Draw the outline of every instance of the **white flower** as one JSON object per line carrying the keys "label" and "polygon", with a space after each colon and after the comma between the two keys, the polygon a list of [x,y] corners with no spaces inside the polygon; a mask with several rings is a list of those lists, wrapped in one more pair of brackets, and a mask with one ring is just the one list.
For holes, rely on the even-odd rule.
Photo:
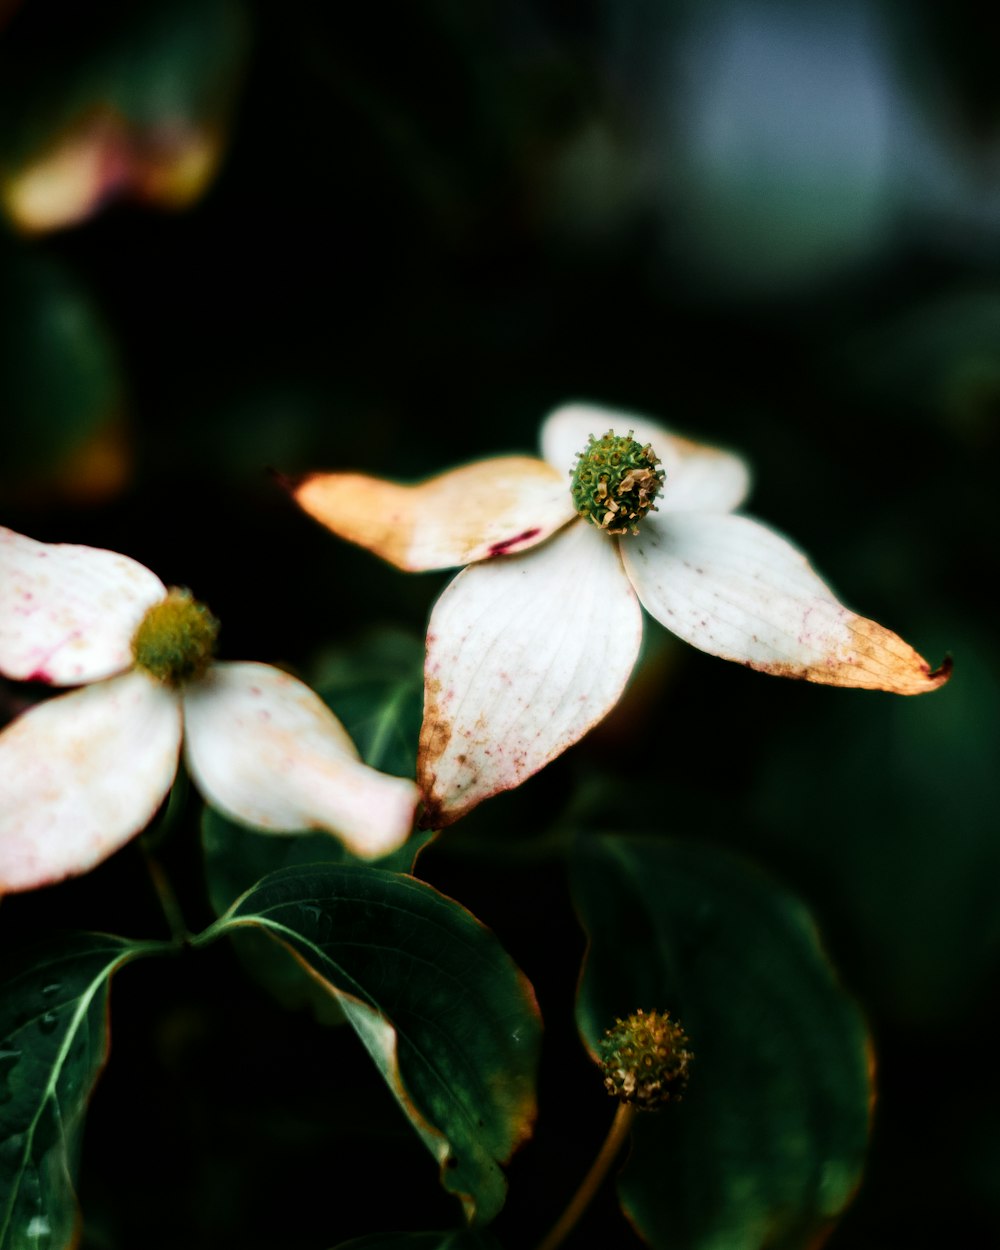
{"label": "white flower", "polygon": [[[313,828],[332,832],[356,855],[377,857],[403,844],[411,829],[419,792],[411,780],[383,775],[362,763],[344,727],[310,688],[277,668],[259,663],[210,661],[216,621],[184,592],[169,591],[150,570],[121,554],[85,546],[42,543],[0,527],[0,673],[10,678],[80,688],[34,705],[0,732],[0,893],[31,889],[89,870],[146,827],[174,782],[183,739],[186,767],[208,802],[235,821],[278,833]],[[177,646],[188,649],[178,670]]]}
{"label": "white flower", "polygon": [[[643,417],[580,403],[557,408],[541,424],[541,459],[513,456],[476,462],[410,486],[350,473],[313,473],[291,487],[298,504],[333,531],[411,572],[468,564],[445,589],[433,608],[426,637],[425,704],[418,767],[427,827],[449,825],[486,797],[519,784],[581,738],[615,706],[637,661],[645,610],[674,634],[702,650],[765,672],[817,682],[913,694],[934,689],[948,679],[948,666],[933,672],[927,662],[895,634],[843,607],[791,542],[763,524],[734,512],[749,491],[749,472],[739,456],[681,438]],[[624,516],[614,491],[597,481],[595,516],[582,516],[568,486],[567,475],[611,426],[617,436],[632,435],[645,479],[664,478],[650,487],[655,509],[643,517],[634,490],[632,520]]]}

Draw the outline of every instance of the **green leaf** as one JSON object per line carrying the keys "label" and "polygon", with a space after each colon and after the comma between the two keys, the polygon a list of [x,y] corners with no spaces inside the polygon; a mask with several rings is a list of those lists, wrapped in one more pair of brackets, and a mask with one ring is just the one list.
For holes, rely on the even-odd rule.
{"label": "green leaf", "polygon": [[366,763],[391,775],[415,777],[417,748],[423,712],[423,639],[395,629],[383,628],[370,633],[350,646],[329,651],[320,661],[312,684],[344,724]]}
{"label": "green leaf", "polygon": [[412,869],[417,852],[435,836],[433,831],[415,833],[398,849],[376,861],[362,861],[350,853],[337,838],[328,833],[315,831],[287,834],[264,832],[230,821],[214,809],[205,807],[201,821],[202,843],[209,896],[214,910],[220,915],[242,894],[265,876],[282,868],[318,864],[337,866],[370,864],[391,871],[406,872]]}
{"label": "green leaf", "polygon": [[273,872],[198,939],[198,943],[251,926],[282,942],[334,995],[418,1134],[439,1161],[444,1187],[461,1198],[469,1222],[489,1223],[501,1209],[507,1191],[502,1166],[531,1133],[536,1113],[535,1079],[542,1028],[532,987],[489,930],[457,903],[415,878],[370,867],[316,865]]}
{"label": "green leaf", "polygon": [[592,1056],[606,1028],[638,1008],[668,1010],[687,1032],[694,1052],[689,1089],[681,1102],[636,1117],[633,1152],[619,1180],[619,1196],[627,1215],[650,1245],[665,1250],[706,1250],[737,1245],[743,1250],[791,1250],[813,1245],[849,1203],[860,1180],[868,1139],[871,1100],[870,1042],[860,1009],[842,988],[824,954],[810,915],[798,900],[748,863],[718,848],[686,841],[619,836],[578,838],[572,857],[573,890],[590,940],[577,1005],[577,1025]]}
{"label": "green leaf", "polygon": [[112,973],[135,956],[170,949],[159,943],[137,943],[102,934],[78,934],[35,952],[24,952],[18,967],[0,983],[0,1250],[61,1250],[75,1243],[80,1221],[74,1189],[86,1105],[106,1059],[108,1048],[107,1014],[109,982]]}
{"label": "green leaf", "polygon": [[[230,821],[212,808],[204,807],[201,822],[203,859],[210,902],[219,916],[242,894],[270,873],[286,867],[300,867],[309,864],[341,866],[359,863],[333,835],[313,832],[287,835],[266,834]],[[308,1009],[321,1024],[334,1025],[341,1023],[344,1017],[336,999],[305,970],[297,959],[286,949],[255,931],[245,930],[232,935],[233,948],[245,970],[287,1010]],[[410,871],[418,851],[437,835],[432,831],[414,833],[403,846],[374,863],[390,871]]]}

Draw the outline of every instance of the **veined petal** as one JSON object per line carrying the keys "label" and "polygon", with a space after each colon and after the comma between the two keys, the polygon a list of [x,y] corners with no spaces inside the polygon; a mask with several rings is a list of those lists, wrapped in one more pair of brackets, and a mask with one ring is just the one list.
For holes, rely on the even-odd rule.
{"label": "veined petal", "polygon": [[668,629],[699,649],[768,673],[828,684],[915,694],[932,690],[948,679],[950,665],[934,671],[922,657],[894,633],[844,607],[810,567],[805,556],[782,536],[749,517],[708,513],[679,513],[647,518],[638,537],[622,544],[624,565],[645,608]]}
{"label": "veined petal", "polygon": [[493,556],[526,549],[539,543],[575,516],[568,473],[556,473],[549,465],[533,457],[507,456],[471,463],[409,486],[354,473],[312,473],[292,488],[292,494],[301,507],[335,534],[366,548],[405,571],[422,571],[459,566]]}
{"label": "veined petal", "polygon": [[0,735],[0,893],[27,890],[86,872],[109,856],[149,823],[168,791],[176,774],[181,738],[181,717],[178,696],[138,672],[130,672],[44,701],[16,718]]}
{"label": "veined petal", "polygon": [[494,560],[462,570],[438,599],[428,624],[424,710],[417,771],[427,811],[421,822],[430,828],[450,824],[491,794],[517,786],[574,743],[607,714],[621,696],[638,654],[642,627],[641,609],[621,566],[616,541],[580,520],[542,546],[517,557]]}
{"label": "veined petal", "polygon": [[591,404],[573,403],[558,407],[543,420],[541,432],[541,446],[544,459],[554,467],[569,473],[575,466],[577,454],[587,446],[590,434],[598,438],[611,428],[619,435],[626,435],[631,428],[636,442],[650,445],[661,461],[666,483],[656,501],[657,511],[732,511],[747,497],[751,482],[749,467],[740,456],[721,448],[696,442],[670,432],[662,425],[640,414]]}
{"label": "veined petal", "polygon": [[363,764],[343,726],[316,693],[300,681],[274,667],[261,663],[214,663],[204,678],[184,691],[186,766],[207,801],[233,820],[277,833],[321,828],[337,836],[353,854],[365,857],[379,857],[403,845],[412,828],[418,793],[413,781],[384,774]]}
{"label": "veined petal", "polygon": [[13,679],[42,681],[58,685],[85,684],[123,671],[132,665],[131,638],[147,610],[165,596],[167,590],[156,575],[136,561],[112,551],[79,545],[43,543],[0,527],[0,672]]}

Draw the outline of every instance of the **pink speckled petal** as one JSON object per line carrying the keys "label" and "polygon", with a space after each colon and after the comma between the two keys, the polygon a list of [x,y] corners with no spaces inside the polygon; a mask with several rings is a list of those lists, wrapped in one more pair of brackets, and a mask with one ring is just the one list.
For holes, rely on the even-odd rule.
{"label": "pink speckled petal", "polygon": [[181,738],[181,714],[177,696],[138,672],[131,672],[46,700],[16,718],[0,735],[0,893],[28,890],[86,872],[112,854],[148,824],[167,793],[176,774]]}
{"label": "pink speckled petal", "polygon": [[85,684],[123,671],[132,665],[131,638],[147,610],[165,596],[166,589],[157,576],[136,561],[112,551],[78,545],[42,543],[0,527],[0,672],[13,679],[42,681],[56,685]]}
{"label": "pink speckled petal", "polygon": [[732,452],[713,446],[696,442],[668,431],[664,426],[640,414],[587,403],[570,403],[557,408],[543,420],[540,438],[543,457],[554,467],[568,471],[575,466],[577,454],[587,446],[590,434],[600,437],[610,429],[622,436],[631,430],[636,441],[649,444],[661,460],[660,469],[665,473],[665,485],[656,502],[657,511],[732,511],[748,496],[751,482],[749,468],[744,460]]}
{"label": "pink speckled petal", "polygon": [[413,485],[404,485],[363,475],[347,473],[313,473],[292,488],[293,497],[304,510],[337,535],[364,547],[405,571],[419,571],[455,567],[501,554],[508,554],[535,546],[575,517],[568,474],[555,472],[549,465],[533,457],[511,456],[474,462]]}
{"label": "pink speckled petal", "polygon": [[520,556],[472,566],[459,574],[439,597],[429,621],[425,675],[425,714],[420,738],[418,772],[427,811],[422,823],[436,828],[453,822],[489,795],[517,786],[582,737],[611,710],[623,692],[640,648],[642,612],[620,564],[616,540],[579,519],[544,545]]}
{"label": "pink speckled petal", "polygon": [[207,801],[231,819],[276,833],[320,829],[337,836],[353,854],[368,858],[383,856],[404,843],[411,832],[418,795],[414,782],[384,774],[363,764],[344,728],[318,695],[302,682],[272,666],[248,662],[215,664],[184,696],[186,761],[191,775]]}
{"label": "pink speckled petal", "polygon": [[738,515],[679,513],[647,518],[638,537],[622,543],[624,565],[645,608],[670,631],[702,650],[768,673],[826,684],[916,694],[934,689],[948,679],[950,665],[932,672],[930,665],[896,634],[842,606],[809,565],[804,555],[783,537],[757,521]]}

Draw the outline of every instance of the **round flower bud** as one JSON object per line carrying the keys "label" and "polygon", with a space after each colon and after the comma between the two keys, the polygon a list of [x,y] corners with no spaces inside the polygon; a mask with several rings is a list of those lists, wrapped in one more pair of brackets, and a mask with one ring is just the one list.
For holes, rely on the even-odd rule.
{"label": "round flower bud", "polygon": [[132,653],[136,665],[164,684],[175,686],[202,676],[213,656],[219,623],[206,606],[194,600],[187,590],[172,588],[166,597],[148,610],[132,639]]}
{"label": "round flower bud", "polygon": [[611,534],[638,534],[638,523],[654,505],[654,499],[662,487],[665,477],[663,471],[656,468],[660,461],[649,444],[641,445],[632,436],[632,430],[625,436],[617,436],[612,429],[598,439],[590,435],[588,446],[577,455],[577,462],[572,474],[571,493],[579,515],[590,519],[595,525]]}
{"label": "round flower bud", "polygon": [[689,1041],[679,1025],[672,1021],[667,1011],[646,1013],[640,1009],[624,1019],[617,1018],[614,1027],[607,1030],[600,1044],[601,1062],[606,1090],[623,1102],[635,1104],[638,1109],[653,1110],[669,1101],[680,1099],[688,1080],[688,1068],[694,1054],[688,1049]]}

